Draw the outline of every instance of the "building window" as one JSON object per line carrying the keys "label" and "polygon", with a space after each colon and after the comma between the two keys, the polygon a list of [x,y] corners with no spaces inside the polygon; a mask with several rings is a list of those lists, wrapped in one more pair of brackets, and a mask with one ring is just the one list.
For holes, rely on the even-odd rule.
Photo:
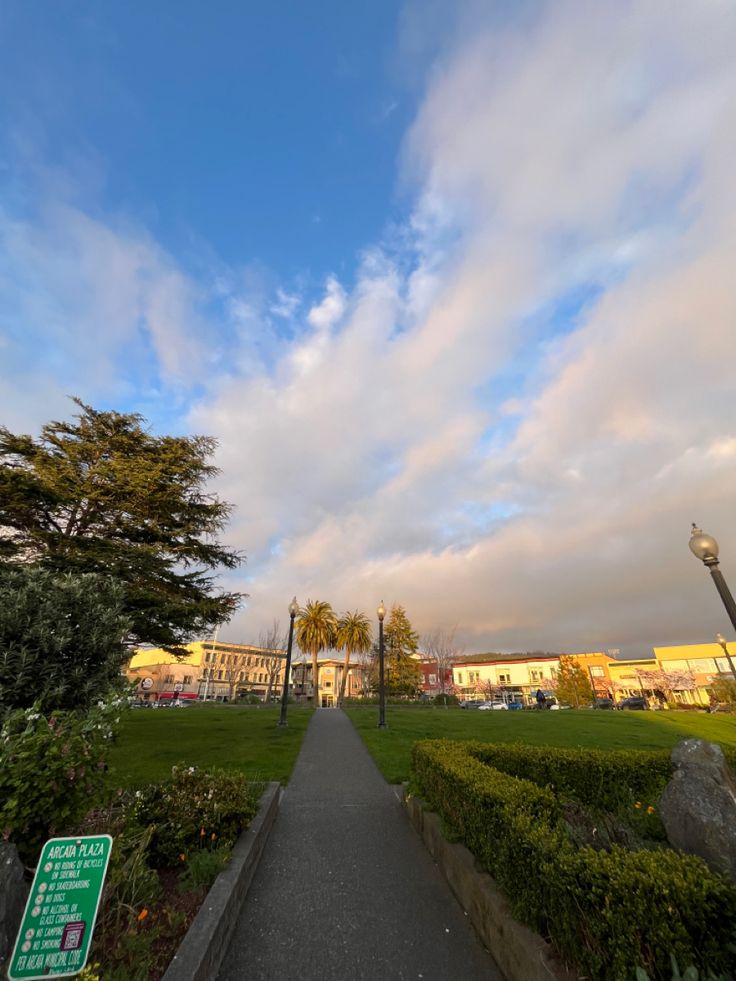
{"label": "building window", "polygon": [[222,680],[223,676],[223,671],[221,670],[220,669],[217,673],[217,678],[218,680]]}
{"label": "building window", "polygon": [[164,679],[165,684],[170,684],[174,682],[174,676],[172,675],[166,675]]}
{"label": "building window", "polygon": [[432,685],[436,684],[437,676],[434,674],[429,674],[429,684]]}
{"label": "building window", "polygon": [[510,684],[510,674],[498,674],[498,684]]}
{"label": "building window", "polygon": [[532,682],[538,682],[542,680],[542,670],[532,669],[530,672],[530,678]]}
{"label": "building window", "polygon": [[599,666],[590,667],[590,673],[592,677],[604,677],[604,671],[603,667]]}
{"label": "building window", "polygon": [[324,686],[326,688],[331,688],[332,686],[332,682],[330,681],[325,681]]}
{"label": "building window", "polygon": [[190,675],[185,675],[183,678],[183,684],[187,685],[191,685],[193,681],[193,677]]}
{"label": "building window", "polygon": [[462,672],[458,672],[458,676],[457,674],[459,684],[463,684],[463,676]]}

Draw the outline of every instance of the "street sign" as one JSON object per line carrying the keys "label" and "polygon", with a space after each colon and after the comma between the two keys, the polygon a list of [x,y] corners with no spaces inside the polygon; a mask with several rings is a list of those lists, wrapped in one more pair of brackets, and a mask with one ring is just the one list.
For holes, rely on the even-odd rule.
{"label": "street sign", "polygon": [[140,682],[142,690],[150,690],[153,686],[153,681],[150,677],[146,677]]}
{"label": "street sign", "polygon": [[183,687],[184,687],[182,683],[176,683],[174,686],[174,691],[178,693],[183,691]]}
{"label": "street sign", "polygon": [[112,845],[112,837],[107,835],[54,838],[45,843],[36,871],[8,971],[8,981],[26,981],[75,975],[83,969],[87,961]]}

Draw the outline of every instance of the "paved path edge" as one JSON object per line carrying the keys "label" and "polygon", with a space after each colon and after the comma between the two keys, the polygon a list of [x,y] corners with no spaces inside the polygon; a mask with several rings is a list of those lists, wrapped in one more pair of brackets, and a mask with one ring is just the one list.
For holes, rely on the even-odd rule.
{"label": "paved path edge", "polygon": [[504,976],[510,981],[576,981],[578,975],[564,967],[549,944],[537,933],[513,918],[507,900],[491,875],[480,869],[473,854],[462,844],[448,842],[444,837],[439,816],[428,809],[428,805],[418,797],[405,797],[404,802],[410,823],[419,834],[457,899],[467,914],[482,943],[490,952]]}
{"label": "paved path edge", "polygon": [[282,789],[278,782],[269,782],[261,798],[257,813],[248,827],[241,835],[235,845],[228,865],[218,876],[210,889],[163,977],[162,981],[209,981],[216,976],[226,953],[251,883],[278,811]]}

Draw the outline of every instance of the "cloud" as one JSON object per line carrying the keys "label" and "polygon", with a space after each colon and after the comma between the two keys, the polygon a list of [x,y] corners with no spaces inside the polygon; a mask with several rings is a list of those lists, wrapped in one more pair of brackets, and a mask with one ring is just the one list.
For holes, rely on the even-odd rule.
{"label": "cloud", "polygon": [[190,276],[142,230],[91,217],[78,208],[5,222],[0,254],[0,284],[13,282],[0,335],[21,369],[20,324],[44,325],[34,378],[104,379],[120,387],[135,353],[154,383],[174,384],[207,366],[207,383],[190,404],[186,426],[219,437],[219,493],[239,506],[228,536],[249,555],[246,569],[234,577],[252,596],[226,634],[251,642],[292,599],[327,598],[337,609],[374,609],[379,600],[402,602],[419,631],[453,624],[468,649],[609,649],[644,654],[655,644],[704,640],[726,625],[719,599],[686,547],[691,520],[721,538],[723,556],[736,555],[734,518],[736,301],[731,285],[736,249],[736,109],[736,10],[718,0],[697,4],[605,2],[589,7],[563,0],[555,3],[431,5],[436,34],[413,37],[420,62],[432,58],[415,121],[407,134],[398,177],[414,204],[403,225],[389,224],[384,242],[367,243],[351,278],[330,276],[318,300],[260,273],[218,269],[211,282]]}
{"label": "cloud", "polygon": [[346,293],[342,286],[334,276],[330,276],[327,280],[325,294],[320,303],[312,307],[308,312],[307,319],[310,324],[317,329],[323,331],[328,330],[337,324],[345,312],[346,304]]}
{"label": "cloud", "polygon": [[144,231],[128,226],[116,227],[60,200],[47,200],[33,217],[0,210],[0,335],[3,339],[4,357],[0,375],[6,398],[0,397],[5,419],[14,414],[11,404],[16,392],[35,391],[37,406],[30,419],[42,422],[50,405],[60,406],[63,395],[85,391],[104,398],[122,394],[134,376],[137,388],[162,384],[176,389],[191,384],[196,365],[206,364],[210,326],[198,310],[203,298],[200,289]]}
{"label": "cloud", "polygon": [[270,308],[272,313],[277,316],[287,319],[291,319],[294,315],[301,302],[299,295],[290,293],[280,287],[276,290],[276,300],[272,303]]}
{"label": "cloud", "polygon": [[[645,653],[655,643],[703,640],[725,616],[686,549],[690,521],[696,519],[736,543],[729,488],[733,484],[735,305],[729,279],[734,257],[733,178],[725,162],[734,156],[736,74],[730,54],[736,35],[733,10],[715,1],[704,5],[602,4],[588,10],[571,3],[548,5],[489,26],[478,6],[470,6],[452,44],[437,56],[426,94],[404,148],[404,180],[417,200],[398,256],[372,251],[380,276],[364,265],[349,296],[335,282],[307,318],[316,331],[287,353],[269,385],[223,392],[216,410],[251,451],[247,474],[238,463],[233,435],[222,439],[231,492],[241,487],[240,543],[251,552],[252,602],[233,630],[264,622],[293,595],[329,598],[336,606],[371,608],[382,596],[404,602],[420,629],[456,623],[469,648],[608,649]],[[214,424],[213,407],[201,405],[193,418],[206,429]],[[279,555],[264,557],[262,550],[273,535],[280,536]],[[577,293],[590,298],[571,314],[568,298]]]}

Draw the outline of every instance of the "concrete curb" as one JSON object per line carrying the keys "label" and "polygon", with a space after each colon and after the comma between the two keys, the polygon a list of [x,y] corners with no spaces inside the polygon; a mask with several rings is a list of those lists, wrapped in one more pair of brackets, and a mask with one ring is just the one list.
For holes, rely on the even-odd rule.
{"label": "concrete curb", "polygon": [[162,981],[211,981],[216,977],[232,936],[246,896],[279,807],[281,792],[280,783],[272,782],[266,785],[256,816],[234,846],[231,858],[226,868],[217,877],[164,975]]}
{"label": "concrete curb", "polygon": [[472,853],[461,844],[448,842],[443,835],[439,815],[425,809],[427,805],[419,798],[405,798],[404,802],[410,822],[421,837],[453,892],[470,919],[479,937],[491,954],[508,981],[576,981],[578,975],[564,967],[554,953],[552,947],[531,929],[516,921],[511,913],[508,902],[492,877],[480,869]]}

